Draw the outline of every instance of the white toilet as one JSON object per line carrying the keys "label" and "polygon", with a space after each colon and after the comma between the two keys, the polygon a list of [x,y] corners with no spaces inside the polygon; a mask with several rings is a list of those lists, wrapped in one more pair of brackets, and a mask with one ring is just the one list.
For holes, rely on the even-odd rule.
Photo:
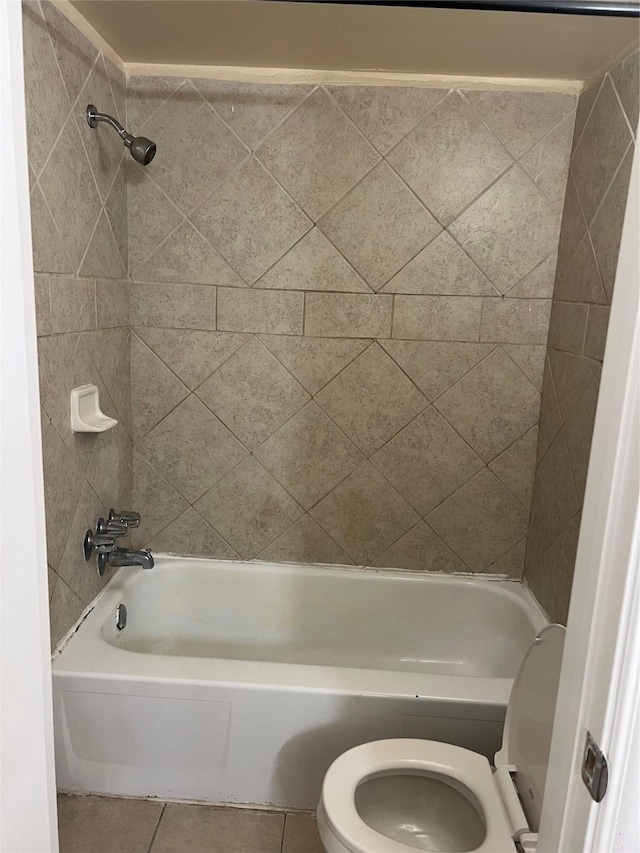
{"label": "white toilet", "polygon": [[439,742],[413,739],[395,739],[372,742],[350,749],[333,762],[325,777],[317,814],[320,837],[327,853],[413,853],[417,850],[438,853],[514,853],[517,849],[530,853],[536,850],[565,632],[562,626],[552,624],[543,629],[528,649],[514,682],[506,716],[502,747],[495,757],[495,771],[484,756],[463,748]]}

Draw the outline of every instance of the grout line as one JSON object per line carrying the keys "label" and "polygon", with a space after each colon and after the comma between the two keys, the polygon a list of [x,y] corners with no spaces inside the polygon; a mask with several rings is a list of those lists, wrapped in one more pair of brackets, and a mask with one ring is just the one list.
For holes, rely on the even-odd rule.
{"label": "grout line", "polygon": [[589,89],[597,87],[597,91],[588,113],[585,119],[579,136],[572,148],[570,157],[570,161],[573,159],[580,145],[586,129],[602,92],[603,87],[607,73],[604,73],[598,86],[595,82],[593,86],[588,88],[588,89],[581,92],[578,98],[578,106],[576,109],[576,118],[580,99]]}
{"label": "grout line", "polygon": [[162,804],[162,808],[152,835],[147,849],[147,853],[152,853],[152,849],[159,829],[160,824],[166,808],[167,804],[166,802]]}
{"label": "grout line", "polygon": [[608,76],[613,90],[626,123],[631,133],[632,142],[635,142],[636,138],[636,131],[633,127],[627,115],[627,113],[617,89],[613,78],[610,71],[605,75]]}

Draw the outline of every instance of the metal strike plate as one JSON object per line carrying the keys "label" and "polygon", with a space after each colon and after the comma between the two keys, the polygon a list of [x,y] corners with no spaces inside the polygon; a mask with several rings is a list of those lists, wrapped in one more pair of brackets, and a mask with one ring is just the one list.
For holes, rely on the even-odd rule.
{"label": "metal strike plate", "polygon": [[607,789],[608,779],[608,767],[606,759],[602,751],[593,738],[590,732],[587,732],[585,747],[582,764],[581,773],[582,778],[592,798],[596,802],[600,802],[605,795]]}

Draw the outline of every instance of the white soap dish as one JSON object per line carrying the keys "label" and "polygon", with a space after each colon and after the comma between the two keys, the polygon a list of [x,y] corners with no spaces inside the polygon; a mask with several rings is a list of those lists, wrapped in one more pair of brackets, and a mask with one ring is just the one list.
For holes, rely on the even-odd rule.
{"label": "white soap dish", "polygon": [[71,426],[74,433],[82,432],[89,433],[103,432],[116,426],[119,421],[106,415],[101,411],[99,403],[99,388],[93,384],[86,384],[71,390]]}

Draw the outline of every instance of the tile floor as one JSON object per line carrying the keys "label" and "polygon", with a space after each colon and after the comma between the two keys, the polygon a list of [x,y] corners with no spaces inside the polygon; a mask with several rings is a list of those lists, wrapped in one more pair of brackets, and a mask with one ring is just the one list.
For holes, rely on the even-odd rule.
{"label": "tile floor", "polygon": [[58,802],[60,853],[323,853],[313,815],[140,800],[87,796],[59,795]]}

